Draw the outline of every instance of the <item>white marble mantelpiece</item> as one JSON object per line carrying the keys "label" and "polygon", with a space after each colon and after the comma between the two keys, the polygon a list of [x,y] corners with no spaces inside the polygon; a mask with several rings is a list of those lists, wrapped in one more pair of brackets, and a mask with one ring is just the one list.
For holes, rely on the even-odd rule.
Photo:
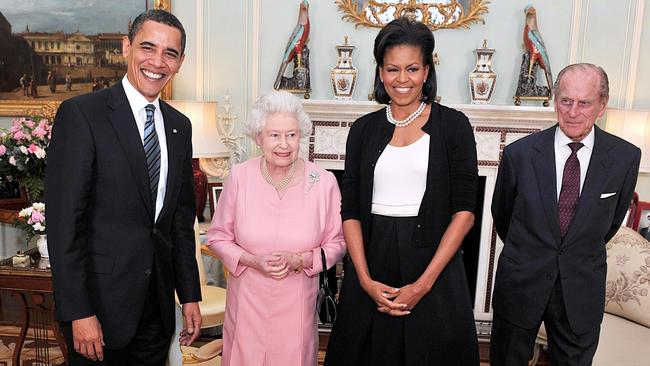
{"label": "white marble mantelpiece", "polygon": [[[503,245],[496,235],[490,209],[498,166],[503,148],[508,144],[518,139],[556,124],[556,116],[553,107],[531,107],[476,105],[461,104],[449,106],[461,111],[468,117],[473,128],[477,147],[479,174],[486,178],[481,230],[476,294],[474,308],[478,334],[484,336],[489,335],[492,317],[491,298],[494,277],[496,270],[496,261]],[[345,147],[349,128],[357,118],[384,107],[374,102],[306,100],[302,102],[305,110],[310,116],[314,124],[313,133],[300,149],[308,158],[326,169],[339,170],[344,169]]]}

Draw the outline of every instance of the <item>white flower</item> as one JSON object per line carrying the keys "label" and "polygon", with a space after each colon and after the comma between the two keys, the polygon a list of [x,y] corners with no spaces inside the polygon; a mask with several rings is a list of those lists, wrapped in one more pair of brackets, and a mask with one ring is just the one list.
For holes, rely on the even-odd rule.
{"label": "white flower", "polygon": [[33,209],[32,207],[28,207],[23,209],[19,212],[19,216],[22,217],[31,217]]}
{"label": "white flower", "polygon": [[45,226],[44,226],[39,222],[38,222],[34,224],[33,227],[35,231],[41,231],[39,232],[45,231]]}
{"label": "white flower", "polygon": [[14,166],[16,166],[17,165],[16,160],[14,156],[10,156],[9,161],[10,164]]}
{"label": "white flower", "polygon": [[[32,206],[33,208],[40,212],[44,212],[45,210],[45,204],[41,202],[34,202]],[[30,213],[31,215],[31,212]]]}
{"label": "white flower", "polygon": [[46,154],[46,151],[44,149],[40,148],[34,153],[38,159],[42,159],[45,158]]}
{"label": "white flower", "polygon": [[27,148],[28,147],[23,146],[19,146],[21,147],[19,148],[22,153],[26,155],[30,153],[29,152]]}

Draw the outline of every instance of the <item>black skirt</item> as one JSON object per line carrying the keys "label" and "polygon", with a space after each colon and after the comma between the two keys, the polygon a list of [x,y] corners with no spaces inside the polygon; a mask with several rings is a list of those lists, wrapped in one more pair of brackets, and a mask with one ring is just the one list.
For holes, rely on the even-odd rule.
{"label": "black skirt", "polygon": [[[461,256],[457,253],[442,272],[432,288],[412,310],[410,314],[403,317],[394,317],[379,312],[375,303],[361,287],[352,262],[346,263],[337,319],[331,332],[325,360],[325,366],[401,365],[410,366],[440,365],[445,366],[474,366],[479,364],[478,346],[471,302]],[[414,282],[418,278],[411,273],[422,273],[426,267],[413,269],[413,263],[422,263],[422,255],[431,259],[437,246],[425,247],[413,247],[412,238],[416,223],[416,217],[392,217],[373,215],[370,241],[366,240],[365,253],[371,278],[389,286],[400,287]]]}

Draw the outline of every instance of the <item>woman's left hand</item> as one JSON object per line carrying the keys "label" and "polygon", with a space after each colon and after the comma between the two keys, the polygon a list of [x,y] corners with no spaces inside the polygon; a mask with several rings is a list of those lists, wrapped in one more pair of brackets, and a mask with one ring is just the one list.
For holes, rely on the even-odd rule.
{"label": "woman's left hand", "polygon": [[412,310],[426,293],[429,291],[425,286],[417,282],[404,286],[399,289],[399,295],[392,301],[402,304],[406,304],[406,310]]}
{"label": "woman's left hand", "polygon": [[271,254],[279,257],[279,261],[287,265],[289,270],[292,271],[302,270],[303,266],[303,262],[302,257],[300,253],[294,253],[286,251],[279,251]]}

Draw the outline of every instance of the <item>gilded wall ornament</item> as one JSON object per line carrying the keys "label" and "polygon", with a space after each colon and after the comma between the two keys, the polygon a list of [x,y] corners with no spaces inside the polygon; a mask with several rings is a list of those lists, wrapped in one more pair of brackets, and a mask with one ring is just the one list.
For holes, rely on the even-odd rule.
{"label": "gilded wall ornament", "polygon": [[489,0],[360,0],[336,0],[339,10],[344,13],[343,19],[356,23],[356,27],[364,26],[381,28],[392,20],[404,16],[409,16],[424,23],[433,30],[455,28],[469,28],[472,23],[485,23],[482,16],[488,12]]}

